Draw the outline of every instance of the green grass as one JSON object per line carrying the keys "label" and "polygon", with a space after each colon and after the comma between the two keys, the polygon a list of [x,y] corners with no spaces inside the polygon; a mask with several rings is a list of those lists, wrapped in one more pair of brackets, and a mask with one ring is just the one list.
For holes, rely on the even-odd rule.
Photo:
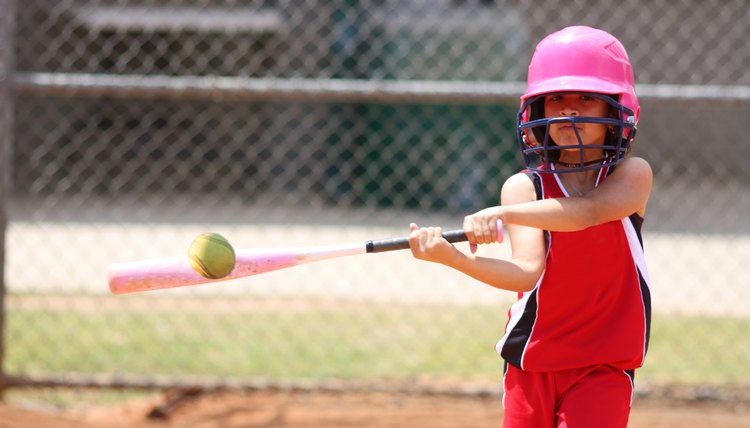
{"label": "green grass", "polygon": [[638,372],[637,379],[646,379],[654,383],[715,384],[750,384],[750,336],[748,332],[749,320],[739,319],[703,317],[674,317],[655,317],[652,323],[652,332],[650,346],[645,366]]}
{"label": "green grass", "polygon": [[[330,308],[326,309],[311,306],[303,310],[277,311],[209,311],[187,310],[126,312],[122,310],[88,311],[10,308],[6,312],[6,348],[5,369],[7,373],[34,375],[76,373],[151,375],[155,376],[252,377],[299,380],[331,379],[390,379],[394,380],[435,379],[499,382],[502,362],[492,349],[505,323],[505,310],[482,307],[460,308],[439,306],[369,306]],[[750,337],[745,320],[678,317],[654,317],[652,339],[646,366],[638,372],[638,381],[695,384],[718,383],[750,383]]]}

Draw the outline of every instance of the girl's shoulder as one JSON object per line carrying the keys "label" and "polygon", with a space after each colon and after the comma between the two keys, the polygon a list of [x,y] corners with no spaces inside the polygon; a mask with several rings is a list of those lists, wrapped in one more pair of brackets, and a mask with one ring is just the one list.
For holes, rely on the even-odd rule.
{"label": "girl's shoulder", "polygon": [[646,159],[639,157],[627,157],[617,164],[611,175],[624,176],[624,178],[631,178],[636,177],[647,178],[651,179],[653,172],[650,165]]}
{"label": "girl's shoulder", "polygon": [[502,188],[501,199],[504,205],[508,204],[526,202],[536,200],[538,197],[537,186],[535,174],[527,171],[522,171],[510,176],[505,182]]}
{"label": "girl's shoulder", "polygon": [[631,157],[627,157],[620,162],[620,164],[632,164],[639,165],[642,167],[648,167],[650,170],[650,166],[647,160],[643,158],[635,156],[629,156]]}

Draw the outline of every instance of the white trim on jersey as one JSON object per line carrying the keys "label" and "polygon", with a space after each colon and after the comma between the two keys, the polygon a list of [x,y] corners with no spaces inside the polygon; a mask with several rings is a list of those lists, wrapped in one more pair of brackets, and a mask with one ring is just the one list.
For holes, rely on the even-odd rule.
{"label": "white trim on jersey", "polygon": [[643,248],[633,224],[629,217],[620,219],[626,234],[631,253],[638,269],[645,280],[650,291],[651,282],[646,262]]}
{"label": "white trim on jersey", "polygon": [[[633,224],[630,218],[626,217],[621,220],[623,227],[630,249],[631,254],[634,261],[637,272],[642,276],[648,289],[650,295],[651,285],[651,281],[645,259],[645,255],[642,244],[640,240]],[[644,342],[642,360],[645,360],[648,338],[648,327],[649,321],[646,317],[646,313],[644,312],[644,336],[643,338]],[[643,301],[643,292],[639,293],[644,309],[647,303]]]}

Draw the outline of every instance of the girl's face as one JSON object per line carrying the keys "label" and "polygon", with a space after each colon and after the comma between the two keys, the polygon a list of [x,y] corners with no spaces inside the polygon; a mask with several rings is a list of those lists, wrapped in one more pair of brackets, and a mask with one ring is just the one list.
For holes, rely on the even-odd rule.
{"label": "girl's face", "polygon": [[[552,94],[545,97],[544,102],[544,114],[546,118],[574,116],[607,117],[610,110],[610,105],[604,101],[584,93],[573,93],[569,94]],[[607,125],[591,123],[560,123],[550,125],[550,137],[559,145],[579,145],[574,126],[575,126],[581,138],[582,144],[603,144],[607,130]]]}

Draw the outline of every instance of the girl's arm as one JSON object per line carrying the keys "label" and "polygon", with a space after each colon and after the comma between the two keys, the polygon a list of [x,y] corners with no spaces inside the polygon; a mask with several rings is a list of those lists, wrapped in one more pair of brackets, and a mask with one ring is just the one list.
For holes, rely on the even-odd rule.
{"label": "girl's arm", "polygon": [[506,224],[518,225],[553,231],[576,231],[607,222],[621,219],[637,213],[643,216],[652,186],[652,172],[648,163],[640,158],[628,158],[619,163],[616,170],[599,186],[581,197],[556,198],[488,208],[466,217],[463,226],[470,242],[479,244],[495,242],[496,238],[493,234],[493,226],[499,218]]}
{"label": "girl's arm", "polygon": [[[511,260],[482,257],[462,252],[442,238],[442,230],[438,228],[420,228],[412,222],[409,241],[412,252],[416,258],[446,265],[464,273],[495,288],[513,291],[528,291],[534,288],[544,268],[545,260],[545,244],[542,230],[521,225],[509,224],[507,228],[512,251]],[[503,206],[529,202],[537,199],[533,183],[525,174],[518,174],[507,181],[502,189],[501,200]]]}

